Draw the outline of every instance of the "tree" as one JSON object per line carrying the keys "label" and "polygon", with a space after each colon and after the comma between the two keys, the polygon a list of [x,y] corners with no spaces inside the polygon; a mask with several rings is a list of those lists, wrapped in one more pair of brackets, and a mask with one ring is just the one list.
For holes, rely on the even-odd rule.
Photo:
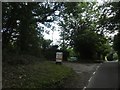
{"label": "tree", "polygon": [[3,4],[2,2],[2,11],[3,15],[2,18],[3,24],[2,22],[3,29],[2,27],[3,43],[3,50],[5,49],[9,51],[9,50],[13,50],[17,52],[22,54],[25,53],[29,54],[27,53],[33,52],[33,54],[38,53],[39,49],[41,49],[42,46],[44,42],[42,33],[43,31],[39,25],[37,24],[39,23],[52,22],[56,19],[54,19],[55,15],[55,11],[59,9],[62,3],[55,3],[57,2],[51,3],[45,3],[39,2],[41,3],[35,2],[34,3],[28,2],[16,2],[12,3],[8,2],[4,2]]}
{"label": "tree", "polygon": [[50,48],[50,44],[52,43],[52,40],[48,39],[48,40],[43,39],[42,46],[43,51],[47,50],[46,49]]}
{"label": "tree", "polygon": [[[3,13],[3,49],[5,48],[9,49],[13,48],[15,49],[15,48],[19,51],[21,52],[28,51],[30,47],[34,47],[36,44],[38,47],[37,37],[37,33],[36,29],[35,29],[37,25],[36,24],[34,17],[33,19],[32,11],[35,7],[38,4],[34,3],[3,3],[3,11],[2,9]],[[10,48],[9,47],[10,45]]]}
{"label": "tree", "polygon": [[119,48],[120,42],[120,32],[114,37],[114,41],[112,42],[114,42],[113,47],[116,52],[117,50],[117,53],[120,61],[120,46]]}
{"label": "tree", "polygon": [[64,41],[63,46],[65,47],[69,46],[74,47],[74,48],[78,54],[82,59],[95,59],[97,57],[96,54],[101,54],[97,56],[102,56],[106,55],[105,51],[107,48],[105,46],[107,42],[107,39],[105,39],[104,35],[100,34],[98,34],[98,26],[97,22],[99,21],[98,18],[100,14],[99,15],[99,10],[97,4],[95,3],[84,2],[81,2],[77,3],[73,3],[74,5],[71,9],[71,3],[69,3],[65,4],[65,7],[63,15],[63,19],[60,24],[61,25],[63,29],[62,30],[61,36],[63,37],[62,40]]}
{"label": "tree", "polygon": [[113,40],[114,44],[113,47],[117,52],[119,59],[120,61],[120,46],[119,48],[120,42],[120,2],[115,2],[117,3],[112,3],[112,4],[114,8],[113,10],[115,11],[116,15],[112,17],[114,18],[113,21],[110,22],[114,22],[113,23],[112,27],[117,28],[113,30],[118,30],[118,34],[114,37],[114,42]]}
{"label": "tree", "polygon": [[119,47],[120,43],[120,39],[119,41],[120,35],[120,2],[108,2],[110,3],[106,3],[101,6],[101,7],[103,10],[101,17],[101,18],[104,17],[108,17],[106,18],[105,18],[101,21],[99,22],[101,22],[100,27],[106,28],[104,29],[106,32],[113,33],[118,32],[117,36],[116,34],[115,36],[113,42],[112,40],[113,44],[113,48],[117,51],[117,53],[120,60],[120,51],[119,53],[120,49]]}

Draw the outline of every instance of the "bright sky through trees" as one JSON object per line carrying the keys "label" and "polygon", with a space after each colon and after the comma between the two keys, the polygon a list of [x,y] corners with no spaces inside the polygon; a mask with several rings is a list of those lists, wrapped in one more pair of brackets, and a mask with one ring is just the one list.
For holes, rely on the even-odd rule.
{"label": "bright sky through trees", "polygon": [[[52,42],[53,45],[58,44],[59,44],[60,38],[59,34],[60,36],[60,30],[61,28],[56,24],[59,22],[55,21],[56,22],[52,23],[52,26],[54,26],[54,30],[51,29],[53,28],[47,28],[44,24],[40,24],[41,27],[42,25],[45,29],[44,36],[45,39],[49,39],[53,40],[53,44]],[[107,0],[97,0],[99,6],[100,5],[101,5],[105,2],[107,2]],[[112,37],[118,33],[116,31],[113,35],[113,32],[112,34],[106,33],[105,37],[106,36],[110,37],[111,36]],[[57,11],[56,14],[59,14],[59,11]],[[46,33],[47,30],[48,33]]]}

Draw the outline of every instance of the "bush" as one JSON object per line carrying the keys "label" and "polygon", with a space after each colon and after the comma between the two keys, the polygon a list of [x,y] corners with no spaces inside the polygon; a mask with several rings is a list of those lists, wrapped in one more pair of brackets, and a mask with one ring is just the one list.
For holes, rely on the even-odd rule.
{"label": "bush", "polygon": [[56,60],[56,56],[57,48],[59,47],[55,46],[51,46],[53,47],[47,49],[44,51],[43,52],[45,56],[48,60],[52,60],[55,61]]}
{"label": "bush", "polygon": [[108,55],[107,58],[110,62],[111,61],[113,60],[113,53],[112,53]]}
{"label": "bush", "polygon": [[3,58],[2,56],[3,60],[3,63],[7,63],[12,65],[21,64],[29,64],[43,60],[45,58],[38,58],[34,56],[29,55],[17,54],[13,53],[9,53],[3,52]]}
{"label": "bush", "polygon": [[66,61],[67,61],[69,56],[69,52],[67,50],[63,50],[63,60]]}

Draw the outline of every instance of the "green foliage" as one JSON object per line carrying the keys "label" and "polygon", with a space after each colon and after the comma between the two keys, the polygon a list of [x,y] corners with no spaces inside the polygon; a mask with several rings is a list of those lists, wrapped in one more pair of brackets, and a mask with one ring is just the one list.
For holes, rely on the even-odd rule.
{"label": "green foliage", "polygon": [[2,58],[3,64],[6,63],[10,65],[15,65],[13,66],[18,65],[25,65],[32,64],[36,62],[38,62],[44,60],[44,59],[43,55],[40,55],[38,59],[38,57],[34,57],[37,55],[32,56],[30,53],[26,54],[22,54],[14,53],[9,51],[5,51],[5,49],[2,53]]}
{"label": "green foliage", "polygon": [[76,56],[75,50],[72,48],[68,48],[67,51],[69,52],[69,56]]}
{"label": "green foliage", "polygon": [[116,52],[113,54],[113,59],[116,60],[118,60],[118,56]]}
{"label": "green foliage", "polygon": [[[55,11],[59,9],[62,4],[63,3],[59,3],[53,2],[55,3],[51,3],[33,2],[35,3],[27,2],[12,2],[14,3],[8,2],[3,2],[2,5],[2,27],[3,25],[2,30],[3,51],[6,50],[7,50],[7,52],[11,51],[15,53],[24,54],[28,54],[32,55],[37,56],[39,57],[42,53],[41,52],[42,50],[48,48],[51,42],[50,40],[44,40],[43,35],[43,29],[38,25],[39,23],[52,22],[54,21],[55,13]],[[47,18],[51,16],[52,18],[49,19]]]}
{"label": "green foliage", "polygon": [[120,49],[119,47],[120,45],[120,37],[119,39],[120,35],[120,2],[112,2],[110,3],[102,4],[104,5],[100,7],[104,10],[103,11],[101,17],[102,18],[102,16],[106,17],[108,17],[103,19],[105,21],[101,21],[101,23],[100,27],[102,27],[112,33],[117,32],[119,33],[114,37],[113,44],[113,48],[116,50],[120,60],[120,51],[119,53]]}
{"label": "green foliage", "polygon": [[62,37],[61,40],[63,40],[63,47],[61,48],[66,48],[71,46],[72,47],[75,49],[76,53],[76,54],[80,56],[80,58],[85,59],[102,59],[102,55],[104,57],[109,52],[110,48],[109,43],[108,45],[107,40],[103,34],[97,34],[99,33],[98,30],[99,22],[98,24],[100,13],[99,9],[96,3],[92,2],[93,3],[87,2],[81,2],[77,3],[75,2],[73,7],[72,9],[71,3],[65,3],[65,7],[63,20],[60,22],[60,26],[62,26],[61,37]]}
{"label": "green foliage", "polygon": [[[36,2],[32,3],[24,2],[16,3],[18,2],[12,3],[6,2],[2,4],[2,14],[3,12],[2,21],[2,26],[3,26],[2,30],[3,42],[3,52],[5,49],[8,51],[17,53],[22,54],[28,54],[38,56],[42,55],[40,54],[45,54],[45,56],[49,57],[48,53],[50,54],[52,51],[52,49],[49,51],[51,42],[50,40],[45,40],[43,37],[43,33],[44,31],[41,26],[37,25],[40,23],[50,26],[49,22],[53,22],[54,20],[58,19],[56,16],[59,16],[59,19],[62,18],[60,21],[59,25],[62,26],[61,32],[62,50],[65,50],[66,56],[67,56],[68,52],[65,49],[69,48],[67,47],[73,48],[76,50],[75,54],[82,56],[88,55],[89,58],[93,58],[102,59],[109,53],[111,49],[107,40],[105,36],[106,33],[109,33],[120,30],[120,21],[119,16],[120,18],[120,13],[119,6],[120,2],[114,3],[104,3],[104,4],[100,6],[95,2],[76,2],[72,3],[70,2],[60,3],[54,2],[48,3]],[[119,33],[118,35],[114,40],[114,47],[118,54],[119,56],[119,48],[117,48],[119,45]],[[55,14],[56,11],[59,11],[60,14],[58,15]],[[55,50],[53,50],[53,54],[51,55],[55,55]],[[88,53],[92,53],[89,56]],[[45,53],[40,53],[43,52]]]}
{"label": "green foliage", "polygon": [[[106,51],[108,48],[107,49],[108,45],[107,46],[106,43],[106,39],[102,36],[98,34],[95,33],[95,32],[87,30],[86,30],[82,32],[77,35],[76,36],[74,39],[74,47],[76,51],[77,51],[80,56],[80,58],[85,59],[98,59],[96,58],[102,59],[97,56],[98,55],[100,54],[105,56],[108,52]],[[106,47],[104,46],[106,45]]]}
{"label": "green foliage", "polygon": [[108,61],[113,61],[113,53],[112,53],[108,55],[107,58]]}
{"label": "green foliage", "polygon": [[78,36],[74,38],[74,44],[75,50],[79,53],[80,57],[80,58],[85,59],[92,59],[94,54],[95,54],[96,44],[95,43],[97,39],[96,38],[95,34],[91,32],[87,31],[88,32],[85,31],[83,32],[81,33],[83,34],[76,35]]}
{"label": "green foliage", "polygon": [[115,51],[117,51],[117,53],[120,61],[120,49],[119,44],[120,46],[120,33],[118,33],[114,38],[113,49],[114,47]]}
{"label": "green foliage", "polygon": [[10,65],[3,65],[3,72],[2,83],[3,89],[6,88],[62,88],[62,84],[63,85],[65,80],[71,77],[73,73],[74,73],[72,69],[67,67],[63,65],[56,65],[56,64],[52,62],[44,61],[44,62],[40,63],[42,62],[26,65],[18,65],[14,66]]}
{"label": "green foliage", "polygon": [[52,43],[52,40],[48,39],[48,40],[43,39],[42,44],[42,49],[45,50],[49,48],[50,48],[50,44]]}
{"label": "green foliage", "polygon": [[61,50],[63,53],[63,60],[66,61],[67,61],[69,56],[69,52],[68,51],[64,49],[65,50]]}
{"label": "green foliage", "polygon": [[48,60],[54,60],[55,62],[56,58],[56,53],[58,49],[57,50],[58,46],[59,45],[53,45],[55,46],[50,46],[52,47],[48,48],[43,52],[45,56]]}

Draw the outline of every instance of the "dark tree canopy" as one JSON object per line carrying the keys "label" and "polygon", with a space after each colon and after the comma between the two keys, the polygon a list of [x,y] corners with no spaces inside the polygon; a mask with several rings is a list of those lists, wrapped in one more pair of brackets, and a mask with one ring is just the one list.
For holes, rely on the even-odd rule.
{"label": "dark tree canopy", "polygon": [[[21,51],[28,51],[33,48],[39,49],[37,48],[41,47],[40,45],[40,40],[42,40],[43,36],[41,33],[43,32],[41,28],[39,28],[38,23],[51,22],[54,20],[53,16],[55,16],[55,11],[59,9],[61,4],[62,3],[41,3],[33,2],[35,3],[28,2],[30,3],[24,2],[19,2],[21,3],[15,2],[11,3],[5,2],[6,3],[2,3],[2,9],[3,7],[2,13],[3,13],[2,17],[3,35],[3,49],[6,48],[16,48]],[[49,19],[47,18],[51,16],[52,18]],[[50,6],[51,5],[53,6]]]}
{"label": "dark tree canopy", "polygon": [[[100,23],[99,18],[101,14],[100,13],[99,6],[97,6],[97,3],[93,2],[81,2],[77,3],[75,2],[73,3],[65,3],[65,7],[63,15],[63,19],[60,23],[61,27],[62,25],[62,29],[61,36],[62,36],[61,40],[63,40],[63,48],[71,47],[74,48],[78,55],[81,59],[104,59],[104,56],[106,56],[110,49],[110,47],[106,38],[101,32],[101,29],[99,23]],[[73,4],[74,6],[70,5]]]}
{"label": "dark tree canopy", "polygon": [[[120,55],[119,43],[120,23],[120,9],[119,5],[120,7],[120,2],[106,3],[100,6],[97,2],[44,2],[12,2],[14,3],[8,2],[3,2],[2,5],[2,26],[3,51],[11,51],[16,53],[23,54],[29,53],[31,54],[38,55],[43,51],[45,52],[51,48],[50,46],[52,41],[50,40],[45,40],[43,34],[44,30],[40,25],[40,23],[50,27],[50,23],[55,21],[59,22],[59,26],[61,26],[61,48],[64,52],[65,51],[69,48],[73,48],[70,50],[74,50],[77,55],[82,59],[104,59],[105,56],[111,51],[111,47],[109,43],[109,38],[105,37],[107,33],[112,33],[116,31],[118,32],[114,39],[114,48],[118,53],[119,57]],[[57,15],[56,12],[60,12]]]}
{"label": "dark tree canopy", "polygon": [[[115,35],[113,42],[113,47],[115,51],[117,51],[119,58],[120,60],[120,47],[119,49],[120,43],[120,2],[112,2],[110,3],[104,4],[102,8],[104,8],[103,14],[101,14],[105,17],[107,15],[106,12],[110,15],[108,15],[109,17],[105,19],[103,20],[105,21],[101,21],[106,23],[101,23],[101,26],[107,29],[112,33],[113,32],[118,32],[117,35]],[[105,8],[108,7],[109,7],[109,9]]]}

